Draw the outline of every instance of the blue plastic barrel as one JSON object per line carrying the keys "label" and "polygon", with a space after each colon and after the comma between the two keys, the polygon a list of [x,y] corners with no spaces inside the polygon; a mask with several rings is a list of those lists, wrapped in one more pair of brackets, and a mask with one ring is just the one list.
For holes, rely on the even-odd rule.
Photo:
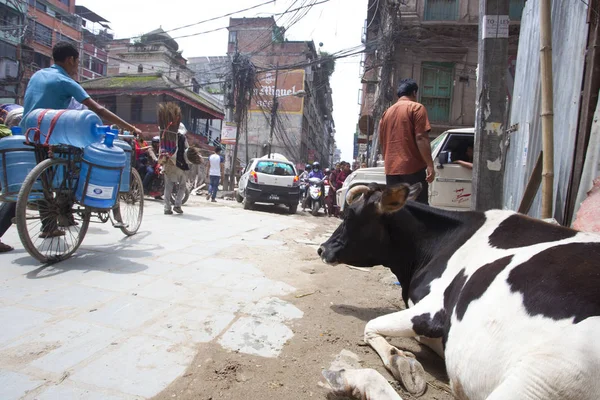
{"label": "blue plastic barrel", "polygon": [[122,140],[116,139],[114,142],[114,146],[118,147],[124,150],[126,158],[126,163],[121,177],[120,188],[120,192],[128,192],[130,188],[131,168],[132,153],[132,149],[130,145],[126,142]]}
{"label": "blue plastic barrel", "polygon": [[[2,190],[1,193],[4,200],[9,201],[16,201],[21,187],[27,176],[37,164],[33,148],[30,146],[25,145],[25,135],[14,135],[0,139],[0,173]],[[34,200],[43,198],[41,191],[42,188],[40,182],[35,183],[29,199]],[[13,133],[19,131],[13,129]]]}
{"label": "blue plastic barrel", "polygon": [[80,172],[79,180],[76,192],[76,199],[82,205],[99,209],[112,209],[116,203],[120,183],[121,175],[126,163],[126,158],[124,150],[119,147],[113,146],[113,142],[115,137],[114,133],[108,132],[105,137],[104,143],[97,143],[87,146],[84,150],[83,160]]}
{"label": "blue plastic barrel", "polygon": [[[101,119],[93,112],[89,110],[66,110],[59,118],[56,123],[50,139],[49,144],[64,144],[84,148],[90,144],[99,142],[109,127],[103,127]],[[57,113],[65,110],[48,110],[44,116],[40,128],[40,142],[44,143],[52,121]],[[45,110],[37,109],[29,113],[20,126],[26,131],[30,128],[38,128],[38,116]],[[28,135],[30,140],[33,140],[34,133],[31,130]]]}

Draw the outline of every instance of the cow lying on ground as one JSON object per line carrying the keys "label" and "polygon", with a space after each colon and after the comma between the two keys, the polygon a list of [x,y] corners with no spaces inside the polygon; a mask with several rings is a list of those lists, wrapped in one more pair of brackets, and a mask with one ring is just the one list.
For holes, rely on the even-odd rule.
{"label": "cow lying on ground", "polygon": [[[508,211],[468,212],[449,212],[407,201],[416,198],[421,188],[418,184],[396,186],[382,191],[373,186],[354,187],[348,194],[350,206],[345,220],[319,250],[320,257],[329,264],[344,263],[361,267],[386,266],[398,277],[408,309],[371,320],[365,326],[364,339],[379,355],[388,369],[410,393],[420,396],[426,389],[424,370],[412,354],[390,345],[384,337],[417,337],[444,358],[453,394],[460,400],[510,400],[514,399],[581,400],[600,398],[600,236],[549,224]],[[339,394],[353,395],[366,399],[400,399],[385,379],[373,369],[336,372],[325,371],[324,375]]]}

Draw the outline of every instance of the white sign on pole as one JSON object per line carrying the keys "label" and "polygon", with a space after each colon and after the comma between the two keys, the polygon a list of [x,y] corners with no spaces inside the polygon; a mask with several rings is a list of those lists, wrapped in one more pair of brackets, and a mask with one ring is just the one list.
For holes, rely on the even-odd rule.
{"label": "white sign on pole", "polygon": [[490,38],[509,38],[509,33],[510,17],[507,15],[484,15],[483,20],[482,35],[483,39]]}
{"label": "white sign on pole", "polygon": [[235,123],[228,122],[223,125],[221,133],[221,143],[224,144],[236,144],[237,127]]}
{"label": "white sign on pole", "polygon": [[366,152],[367,148],[367,144],[365,143],[360,143],[358,147],[359,152]]}

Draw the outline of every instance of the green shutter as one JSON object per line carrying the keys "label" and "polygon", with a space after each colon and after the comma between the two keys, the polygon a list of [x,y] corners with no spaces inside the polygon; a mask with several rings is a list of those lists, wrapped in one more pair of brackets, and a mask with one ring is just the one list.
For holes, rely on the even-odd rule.
{"label": "green shutter", "polygon": [[453,77],[453,71],[454,65],[450,63],[423,62],[422,69],[420,94],[422,103],[426,108],[431,122],[448,122],[450,118],[450,113],[452,97]]}
{"label": "green shutter", "polygon": [[459,4],[458,0],[425,0],[424,20],[429,21],[454,21],[458,19],[458,8]]}
{"label": "green shutter", "polygon": [[525,0],[510,0],[509,7],[509,16],[511,21],[520,21],[522,17],[522,14],[525,3]]}

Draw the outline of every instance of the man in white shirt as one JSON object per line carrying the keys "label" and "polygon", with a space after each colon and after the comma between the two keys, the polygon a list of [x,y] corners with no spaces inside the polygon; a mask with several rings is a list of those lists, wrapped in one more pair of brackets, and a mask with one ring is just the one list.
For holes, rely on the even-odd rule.
{"label": "man in white shirt", "polygon": [[216,197],[220,180],[224,180],[224,167],[223,160],[220,154],[222,150],[220,147],[216,147],[214,153],[209,158],[208,179],[209,177],[209,189],[208,194],[206,198],[207,200],[211,199],[212,202],[216,202]]}

